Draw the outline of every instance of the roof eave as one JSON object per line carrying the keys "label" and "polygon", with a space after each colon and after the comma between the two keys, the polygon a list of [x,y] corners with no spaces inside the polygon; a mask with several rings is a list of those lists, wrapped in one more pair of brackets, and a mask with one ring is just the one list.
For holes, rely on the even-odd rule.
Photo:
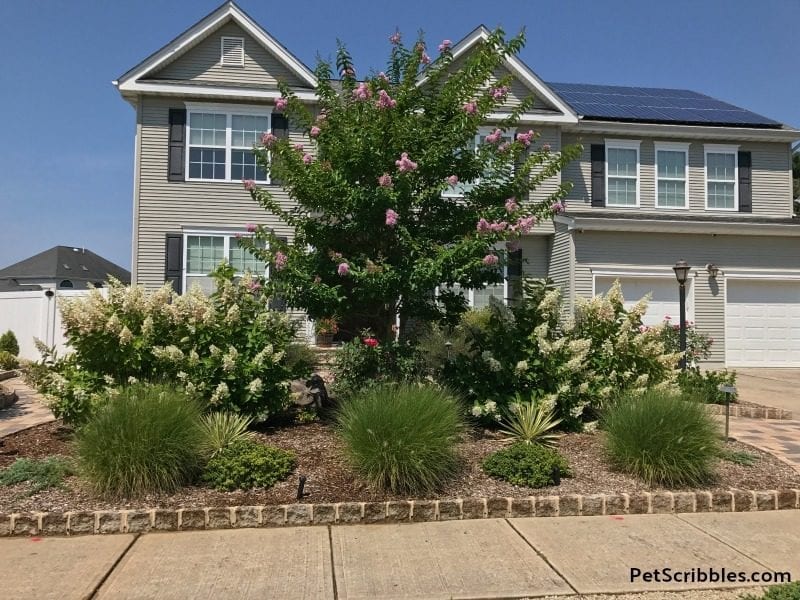
{"label": "roof eave", "polygon": [[589,231],[619,231],[661,233],[748,235],[794,237],[800,236],[800,223],[758,223],[711,221],[688,221],[677,218],[673,220],[653,219],[627,219],[623,217],[611,217],[575,215],[571,216],[567,214],[554,217],[557,222],[566,225],[569,230],[578,232]]}
{"label": "roof eave", "polygon": [[639,122],[608,121],[598,120],[582,119],[573,126],[565,125],[565,131],[583,133],[606,133],[610,134],[654,136],[698,138],[713,140],[727,140],[793,142],[800,139],[800,130],[788,128],[766,128],[706,125],[691,125]]}

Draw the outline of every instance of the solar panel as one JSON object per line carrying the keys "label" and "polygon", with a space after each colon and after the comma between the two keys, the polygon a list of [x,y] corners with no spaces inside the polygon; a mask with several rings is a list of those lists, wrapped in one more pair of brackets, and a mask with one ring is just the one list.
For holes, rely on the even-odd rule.
{"label": "solar panel", "polygon": [[552,90],[560,96],[577,112],[587,118],[639,121],[692,123],[718,125],[738,125],[772,127],[780,127],[781,123],[714,98],[688,90],[565,83],[548,83]]}

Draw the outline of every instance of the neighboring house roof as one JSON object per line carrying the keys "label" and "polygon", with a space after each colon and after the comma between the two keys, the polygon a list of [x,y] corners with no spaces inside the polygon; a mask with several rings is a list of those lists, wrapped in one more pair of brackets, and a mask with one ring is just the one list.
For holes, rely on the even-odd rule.
{"label": "neighboring house roof", "polygon": [[673,89],[548,82],[548,86],[571,106],[582,118],[637,122],[691,124],[698,125],[741,126],[778,128],[783,127],[781,123],[750,111],[699,93],[688,90]]}
{"label": "neighboring house roof", "polygon": [[40,285],[23,285],[19,284],[16,280],[12,279],[0,279],[0,292],[6,292],[13,291],[11,292],[28,291],[37,291],[42,289]]}
{"label": "neighboring house roof", "polygon": [[8,288],[21,289],[13,286],[24,285],[24,281],[54,281],[69,280],[73,282],[90,282],[95,283],[106,282],[111,276],[125,283],[130,283],[130,272],[110,261],[86,249],[67,246],[57,246],[0,270],[0,282],[5,280]]}

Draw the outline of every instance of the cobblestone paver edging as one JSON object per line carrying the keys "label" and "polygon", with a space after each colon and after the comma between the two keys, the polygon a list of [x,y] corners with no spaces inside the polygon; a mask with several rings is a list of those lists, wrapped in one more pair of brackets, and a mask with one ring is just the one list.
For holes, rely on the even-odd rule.
{"label": "cobblestone paver edging", "polygon": [[[792,411],[774,407],[766,406],[750,406],[731,404],[730,409],[730,417],[739,417],[759,419],[792,420],[793,416]],[[708,409],[712,414],[725,416],[725,405],[709,404]]]}
{"label": "cobblestone paver edging", "polygon": [[275,506],[252,506],[170,509],[92,511],[77,511],[62,513],[26,513],[0,514],[0,537],[15,536],[72,535],[213,529],[389,522],[417,522],[490,518],[578,516],[711,512],[739,512],[800,509],[800,489],[757,491],[732,489],[727,491],[668,492],[546,496],[514,498],[477,498],[375,502],[353,502],[322,504],[295,504]]}

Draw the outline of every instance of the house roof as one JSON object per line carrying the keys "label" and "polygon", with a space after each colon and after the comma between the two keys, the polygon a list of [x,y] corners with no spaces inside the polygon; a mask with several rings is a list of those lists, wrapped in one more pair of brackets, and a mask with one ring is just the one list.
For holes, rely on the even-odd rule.
{"label": "house roof", "polygon": [[547,85],[584,118],[618,121],[679,124],[782,128],[781,123],[750,111],[691,90],[600,85],[593,84],[548,82]]}
{"label": "house roof", "polygon": [[89,250],[68,246],[56,246],[47,250],[0,270],[0,280],[20,282],[27,280],[60,280],[67,279],[75,281],[103,282],[113,277],[124,283],[130,283],[130,272]]}

